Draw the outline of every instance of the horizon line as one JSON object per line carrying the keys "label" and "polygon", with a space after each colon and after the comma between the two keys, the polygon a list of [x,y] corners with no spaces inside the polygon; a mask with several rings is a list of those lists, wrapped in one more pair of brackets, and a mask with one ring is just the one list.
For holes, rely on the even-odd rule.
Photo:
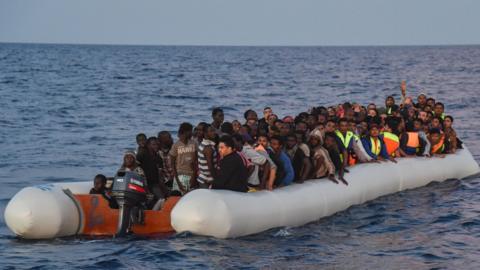
{"label": "horizon line", "polygon": [[174,47],[437,47],[460,46],[480,46],[480,43],[476,44],[474,43],[468,44],[470,43],[460,44],[462,43],[442,44],[367,44],[359,45],[361,44],[343,45],[339,44],[321,45],[313,45],[315,44],[303,45],[294,44],[286,45],[272,45],[250,44],[241,44],[237,45],[231,44],[152,44],[130,43],[118,44],[120,43],[87,43],[79,42],[81,43],[59,42],[43,42],[23,41],[19,42],[15,41],[0,41],[0,44],[6,44],[45,45],[69,45],[73,46],[77,45],[90,46],[138,46],[165,47],[169,46]]}

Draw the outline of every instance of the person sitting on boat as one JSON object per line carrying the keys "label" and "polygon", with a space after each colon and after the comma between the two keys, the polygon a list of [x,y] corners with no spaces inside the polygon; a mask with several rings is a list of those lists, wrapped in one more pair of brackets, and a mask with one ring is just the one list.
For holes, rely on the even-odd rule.
{"label": "person sitting on boat", "polygon": [[441,157],[445,157],[445,153],[449,153],[445,143],[445,137],[438,128],[431,128],[429,132],[428,139],[431,145],[431,150],[430,152],[433,157],[433,155]]}
{"label": "person sitting on boat", "polygon": [[220,138],[219,143],[218,150],[221,158],[219,164],[219,168],[218,172],[213,181],[211,187],[213,189],[223,189],[235,191],[240,192],[248,192],[248,171],[246,166],[246,162],[235,150],[234,142],[231,136],[225,135]]}
{"label": "person sitting on boat", "polygon": [[461,148],[461,141],[459,144],[459,140],[454,129],[453,128],[453,117],[449,115],[445,116],[443,128],[446,143],[448,144],[448,153],[455,153],[457,149]]}
{"label": "person sitting on boat", "polygon": [[317,179],[325,177],[328,177],[328,179],[337,184],[339,183],[335,177],[335,166],[332,161],[327,150],[319,143],[321,143],[320,136],[316,134],[312,134],[309,139],[309,144],[311,149],[312,172],[311,176],[313,179]]}
{"label": "person sitting on boat", "polygon": [[137,162],[135,153],[132,151],[125,151],[123,159],[123,163],[120,168],[119,171],[130,171],[134,172],[140,176],[144,178],[145,178],[145,174],[143,170],[138,164]]}
{"label": "person sitting on boat", "polygon": [[344,165],[342,161],[341,160],[341,155],[339,151],[338,146],[336,139],[336,134],[333,132],[326,132],[325,135],[324,143],[324,147],[328,152],[330,158],[335,168],[335,170],[338,174],[338,179],[341,181],[346,185],[349,183],[345,180],[344,175]]}
{"label": "person sitting on boat", "polygon": [[394,100],[393,96],[388,96],[385,101],[385,108],[387,116],[389,116],[393,115],[393,107],[395,104],[395,98]]}
{"label": "person sitting on boat", "polygon": [[311,172],[311,163],[309,157],[305,153],[300,147],[298,141],[298,137],[294,134],[287,135],[287,140],[285,150],[291,161],[295,174],[294,181],[298,183],[302,183],[307,180]]}
{"label": "person sitting on boat", "polygon": [[107,179],[103,174],[99,174],[94,177],[94,185],[92,189],[90,190],[89,194],[93,194],[100,195],[108,201],[110,208],[118,208],[118,204],[117,204],[116,200],[111,197],[109,191],[106,187]]}
{"label": "person sitting on boat", "polygon": [[369,130],[369,135],[361,139],[364,148],[370,157],[371,157],[375,160],[383,161],[384,160],[389,160],[396,163],[395,159],[387,153],[385,142],[384,142],[382,137],[379,137],[379,128],[377,124],[371,123]]}
{"label": "person sitting on boat", "polygon": [[398,135],[398,121],[391,117],[386,119],[387,120],[386,124],[383,129],[383,133],[380,136],[383,141],[385,144],[386,149],[388,156],[395,158],[395,157],[399,157],[401,156],[400,151],[400,139]]}
{"label": "person sitting on boat", "polygon": [[270,148],[267,150],[271,159],[273,160],[277,167],[276,177],[275,182],[275,186],[279,187],[288,185],[292,183],[294,179],[295,174],[293,169],[292,164],[288,156],[283,149],[284,145],[283,138],[277,135],[275,135],[270,138]]}
{"label": "person sitting on boat", "polygon": [[434,106],[434,110],[433,111],[435,117],[438,117],[443,121],[445,117],[444,108],[444,104],[440,102],[436,102]]}
{"label": "person sitting on boat", "polygon": [[338,129],[334,132],[337,136],[337,141],[341,154],[341,158],[345,168],[356,163],[356,156],[354,150],[354,145],[355,141],[353,132],[349,130],[348,120],[345,118],[341,118],[338,122]]}
{"label": "person sitting on boat", "polygon": [[421,128],[423,126],[420,119],[415,119],[413,123],[408,125],[405,130],[400,136],[400,148],[402,152],[402,156],[406,157],[423,156],[430,156],[430,143],[425,133]]}
{"label": "person sitting on boat", "polygon": [[269,154],[266,149],[268,149],[269,145],[268,139],[266,135],[259,135],[257,139],[257,144],[255,148],[255,150],[266,158],[269,164],[269,170],[263,169],[265,168],[260,168],[261,180],[261,187],[262,189],[273,190],[275,179],[276,179],[277,167],[273,160],[270,158]]}

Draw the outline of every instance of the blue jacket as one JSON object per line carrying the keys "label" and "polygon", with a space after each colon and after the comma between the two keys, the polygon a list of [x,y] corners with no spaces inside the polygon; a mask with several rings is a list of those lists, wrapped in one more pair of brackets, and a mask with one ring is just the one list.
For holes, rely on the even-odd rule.
{"label": "blue jacket", "polygon": [[[367,136],[360,139],[364,148],[369,156],[376,160],[377,160],[378,156],[373,153],[371,149],[372,147],[371,141],[369,136]],[[380,152],[380,156],[384,158],[385,159],[389,159],[389,156],[387,152],[385,144],[382,137],[380,135],[378,138],[380,142],[381,146]]]}
{"label": "blue jacket", "polygon": [[280,161],[282,162],[285,173],[285,175],[283,179],[281,181],[284,185],[288,185],[292,183],[294,179],[295,174],[294,171],[291,161],[287,154],[283,151],[281,151],[280,156]]}

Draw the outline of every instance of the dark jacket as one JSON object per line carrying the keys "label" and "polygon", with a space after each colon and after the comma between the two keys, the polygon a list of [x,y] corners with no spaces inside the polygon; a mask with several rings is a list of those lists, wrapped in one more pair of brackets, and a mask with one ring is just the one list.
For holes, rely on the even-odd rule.
{"label": "dark jacket", "polygon": [[159,155],[150,153],[150,151],[143,151],[138,153],[136,158],[140,163],[140,167],[143,169],[148,186],[150,190],[154,186],[159,185],[159,171],[163,166],[163,162]]}
{"label": "dark jacket", "polygon": [[242,159],[238,153],[234,152],[220,159],[219,166],[219,171],[212,184],[212,189],[224,189],[241,192],[247,192],[248,190],[247,181],[248,183],[248,171]]}

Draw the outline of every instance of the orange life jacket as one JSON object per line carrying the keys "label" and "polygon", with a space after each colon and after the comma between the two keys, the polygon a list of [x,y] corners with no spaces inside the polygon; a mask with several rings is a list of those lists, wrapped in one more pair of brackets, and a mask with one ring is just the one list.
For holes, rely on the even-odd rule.
{"label": "orange life jacket", "polygon": [[442,134],[440,141],[436,144],[432,146],[431,151],[432,154],[436,154],[437,152],[442,153],[444,151],[445,147],[444,140],[445,140],[445,136]]}
{"label": "orange life jacket", "polygon": [[407,132],[408,138],[408,140],[406,146],[408,147],[415,148],[419,148],[420,146],[420,140],[418,132]]}
{"label": "orange life jacket", "polygon": [[400,145],[400,141],[399,137],[395,134],[390,132],[384,132],[383,134],[383,138],[386,148],[388,155],[393,157],[394,156],[396,151],[399,147]]}

